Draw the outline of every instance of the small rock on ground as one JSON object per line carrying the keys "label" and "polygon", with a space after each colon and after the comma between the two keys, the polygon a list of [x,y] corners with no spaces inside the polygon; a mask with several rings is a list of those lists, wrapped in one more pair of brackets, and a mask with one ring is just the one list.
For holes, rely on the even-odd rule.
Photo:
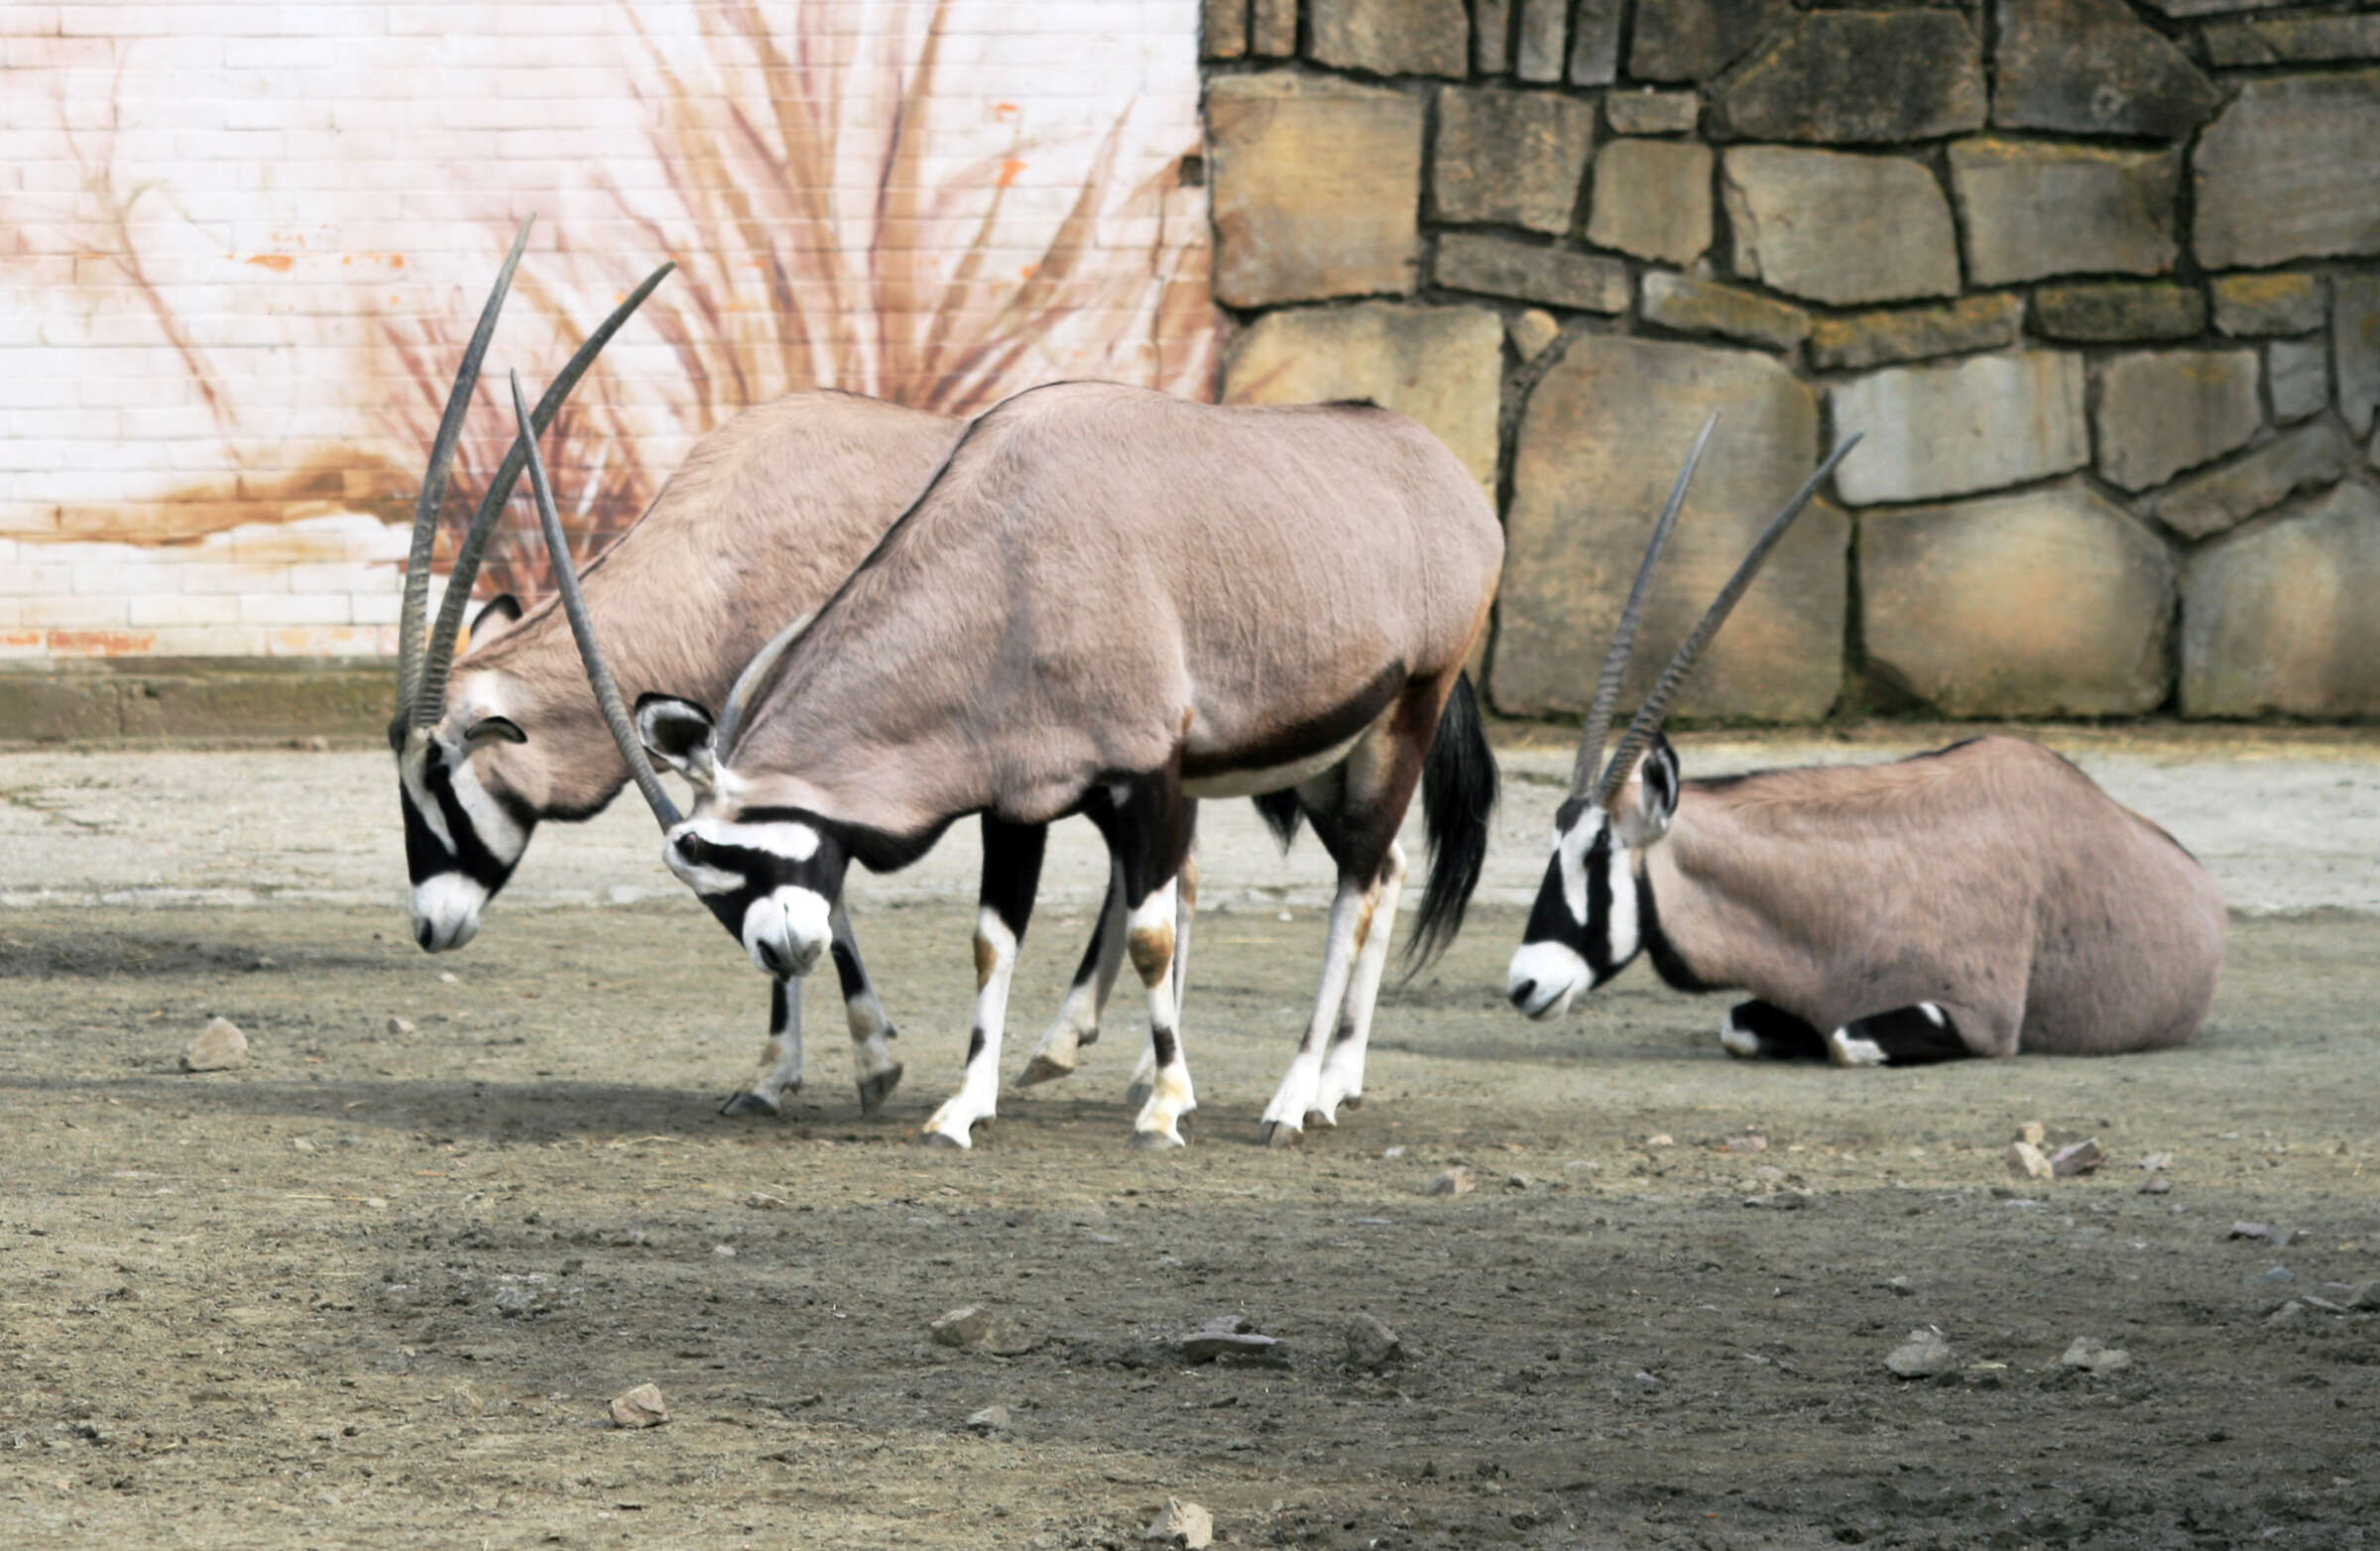
{"label": "small rock on ground", "polygon": [[2172,1189],[2172,1181],[2163,1174],[2151,1174],[2143,1180],[2136,1193],[2155,1195],[2169,1193]]}
{"label": "small rock on ground", "polygon": [[1435,1176],[1424,1186],[1422,1193],[1428,1196],[1449,1197],[1462,1195],[1470,1192],[1477,1186],[1471,1171],[1466,1167],[1458,1166],[1446,1170]]}
{"label": "small rock on ground", "polygon": [[194,1073],[239,1069],[248,1065],[249,1044],[242,1030],[227,1018],[216,1016],[209,1022],[179,1059],[181,1070]]}
{"label": "small rock on ground", "polygon": [[386,1029],[390,1035],[402,1037],[413,1035],[416,1031],[416,1025],[409,1019],[398,1016],[392,1016],[387,1020]]}
{"label": "small rock on ground", "polygon": [[1407,1359],[1397,1333],[1373,1315],[1359,1312],[1350,1321],[1346,1330],[1347,1362],[1350,1367],[1378,1373]]}
{"label": "small rock on ground", "polygon": [[744,1205],[750,1209],[761,1210],[775,1210],[783,1208],[787,1204],[783,1198],[767,1192],[755,1190],[748,1193],[744,1199]]}
{"label": "small rock on ground", "polygon": [[1668,1133],[1656,1133],[1646,1137],[1643,1145],[1650,1148],[1675,1146],[1674,1138]]}
{"label": "small rock on ground", "polygon": [[1759,1152],[1767,1150],[1769,1145],[1766,1136],[1754,1134],[1724,1137],[1720,1144],[1720,1151],[1730,1153]]}
{"label": "small rock on ground", "polygon": [[2061,1366],[2097,1373],[2115,1372],[2130,1367],[2132,1360],[2125,1349],[2110,1347],[2094,1338],[2079,1335],[2070,1345],[2060,1359]]}
{"label": "small rock on ground", "polygon": [[2354,1285],[2345,1295],[2343,1301],[2349,1309],[2361,1311],[2380,1310],[2380,1281],[2366,1281]]}
{"label": "small rock on ground", "polygon": [[993,1403],[971,1414],[965,1421],[965,1426],[971,1431],[983,1436],[1008,1433],[1012,1424],[1012,1413],[1005,1404]]}
{"label": "small rock on ground", "polygon": [[1218,1331],[1201,1331],[1182,1337],[1179,1344],[1184,1359],[1192,1363],[1209,1362],[1284,1367],[1288,1361],[1288,1345],[1279,1339],[1255,1333],[1238,1333]]}
{"label": "small rock on ground", "polygon": [[1958,1366],[1958,1361],[1949,1343],[1938,1329],[1928,1327],[1912,1331],[1902,1344],[1894,1349],[1885,1360],[1885,1366],[1896,1375],[1907,1378],[1929,1377],[1950,1372]]}
{"label": "small rock on ground", "polygon": [[2275,1231],[2266,1224],[2247,1221],[2234,1221],[2225,1237],[2231,1240],[2248,1240],[2286,1245],[2287,1240],[2286,1232],[2276,1237]]}
{"label": "small rock on ground", "polygon": [[608,1407],[610,1418],[615,1426],[623,1428],[647,1428],[666,1423],[669,1415],[664,1399],[656,1385],[649,1382],[638,1385],[611,1399]]}
{"label": "small rock on ground", "polygon": [[1160,1542],[1194,1551],[1210,1546],[1214,1538],[1213,1521],[1210,1512],[1199,1504],[1169,1497],[1164,1507],[1138,1537],[1145,1542]]}
{"label": "small rock on ground", "polygon": [[2051,1172],[2058,1177],[2075,1177],[2094,1171],[2104,1158],[2096,1137],[2092,1137],[2061,1148],[2050,1157]]}
{"label": "small rock on ground", "polygon": [[979,1349],[996,1356],[1016,1356],[1032,1351],[1040,1344],[1039,1339],[1025,1332],[1013,1322],[978,1305],[970,1305],[947,1313],[930,1323],[929,1332],[934,1343],[947,1347]]}
{"label": "small rock on ground", "polygon": [[2044,1179],[2053,1177],[2052,1165],[2036,1144],[2022,1140],[2011,1143],[2006,1152],[2006,1161],[2011,1172],[2021,1178]]}

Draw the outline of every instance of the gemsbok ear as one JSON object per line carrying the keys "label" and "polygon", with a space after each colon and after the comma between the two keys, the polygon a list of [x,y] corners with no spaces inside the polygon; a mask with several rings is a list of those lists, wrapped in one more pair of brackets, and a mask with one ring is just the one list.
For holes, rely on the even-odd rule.
{"label": "gemsbok ear", "polygon": [[511,719],[496,714],[474,721],[463,733],[463,745],[468,748],[490,739],[516,744],[528,742],[526,733]]}
{"label": "gemsbok ear", "polygon": [[510,630],[522,617],[524,610],[517,596],[506,591],[490,599],[471,619],[467,633],[468,650],[476,650]]}
{"label": "gemsbok ear", "polygon": [[1628,783],[1621,789],[1613,823],[1621,843],[1631,849],[1640,849],[1659,842],[1666,834],[1674,816],[1681,784],[1677,755],[1664,736],[1654,733]]}
{"label": "gemsbok ear", "polygon": [[681,697],[649,691],[639,697],[634,715],[639,737],[650,756],[706,789],[711,785],[715,766],[713,750],[714,722],[707,708]]}

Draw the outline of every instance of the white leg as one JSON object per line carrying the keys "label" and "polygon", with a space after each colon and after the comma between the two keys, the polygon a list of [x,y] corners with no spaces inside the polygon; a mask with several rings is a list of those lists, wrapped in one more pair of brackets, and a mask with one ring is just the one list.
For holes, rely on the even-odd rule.
{"label": "white leg", "polygon": [[878,1110],[899,1081],[904,1067],[892,1054],[889,1043],[896,1035],[861,960],[851,921],[839,900],[832,911],[833,955],[844,998],[847,1021],[853,1044],[855,1079],[862,1113],[871,1114]]}
{"label": "white leg", "polygon": [[1149,1092],[1135,1119],[1130,1145],[1141,1150],[1185,1145],[1177,1121],[1195,1108],[1194,1094],[1180,1044],[1173,982],[1176,949],[1177,880],[1169,880],[1130,912],[1127,939],[1131,958],[1148,994],[1150,1057],[1153,1069]]}
{"label": "white leg", "polygon": [[1357,935],[1371,892],[1359,887],[1353,879],[1343,876],[1333,902],[1327,930],[1322,976],[1309,1025],[1289,1067],[1261,1119],[1262,1134],[1272,1146],[1292,1145],[1302,1138],[1304,1116],[1315,1107],[1327,1041],[1346,997],[1355,964]]}
{"label": "white leg", "polygon": [[781,1113],[783,1096],[799,1090],[804,1070],[800,981],[771,980],[771,1031],[763,1046],[760,1067],[750,1086],[731,1095],[721,1106],[720,1113],[727,1116],[775,1115]]}
{"label": "white leg", "polygon": [[1126,913],[1121,864],[1112,862],[1110,883],[1092,940],[1052,1023],[1042,1035],[1016,1085],[1022,1088],[1070,1075],[1080,1064],[1080,1047],[1097,1042],[1099,1017],[1109,997],[1125,957]]}
{"label": "white leg", "polygon": [[1369,1030],[1393,930],[1407,862],[1400,845],[1392,842],[1384,859],[1379,883],[1370,908],[1362,916],[1357,962],[1332,1040],[1324,1059],[1318,1090],[1306,1121],[1335,1127],[1339,1105],[1360,1106]]}
{"label": "white leg", "polygon": [[[1178,1041],[1183,1001],[1186,993],[1186,973],[1197,895],[1197,869],[1194,857],[1185,857],[1181,874],[1177,877],[1172,967],[1172,990],[1176,1036]],[[1144,1042],[1126,1094],[1126,1105],[1136,1109],[1144,1105],[1151,1094],[1159,1062],[1153,1036]]]}
{"label": "white leg", "polygon": [[923,1129],[926,1141],[964,1148],[972,1146],[972,1127],[995,1118],[999,1060],[1008,992],[1017,952],[1017,938],[1001,919],[998,911],[988,905],[980,907],[975,942],[979,989],[972,1034],[961,1090],[938,1109]]}

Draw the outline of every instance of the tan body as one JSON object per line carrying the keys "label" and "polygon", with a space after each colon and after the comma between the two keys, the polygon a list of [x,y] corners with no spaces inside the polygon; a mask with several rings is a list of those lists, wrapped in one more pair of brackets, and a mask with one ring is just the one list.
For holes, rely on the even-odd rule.
{"label": "tan body", "polygon": [[[1924,1002],[1942,1007],[1976,1055],[2115,1053],[2178,1044],[2202,1026],[2217,987],[2225,935],[2224,903],[2208,874],[2162,829],[2116,802],[2070,763],[2026,740],[1994,736],[1887,766],[1791,770],[1682,784],[1666,838],[1636,854],[1633,866],[1650,885],[1661,934],[1692,977],[1712,987],[1741,987],[1823,1031]],[[1634,801],[1633,782],[1614,807],[1624,812]]]}
{"label": "tan body", "polygon": [[[816,608],[865,556],[939,466],[967,422],[851,394],[823,391],[792,394],[743,412],[700,439],[644,516],[583,570],[587,601],[604,623],[606,645],[626,695],[665,688],[719,702],[746,661],[788,621]],[[527,742],[480,750],[484,781],[508,789],[538,810],[582,814],[606,803],[629,780],[629,770],[600,716],[566,623],[550,598],[457,661],[443,716],[456,732],[480,715],[508,715],[530,735]]]}
{"label": "tan body", "polygon": [[[1390,714],[1408,683],[1451,684],[1485,622],[1501,564],[1501,532],[1476,481],[1441,443],[1407,418],[1369,408],[1222,409],[1108,385],[1068,384],[1018,396],[978,422],[931,495],[889,536],[882,553],[786,654],[726,758],[739,805],[789,805],[899,836],[978,809],[1029,824],[1067,812],[1103,774],[1156,772],[1179,755],[1185,787],[1214,794],[1287,786]],[[1370,716],[1324,739],[1298,733],[1378,691],[1388,668],[1399,674]]]}

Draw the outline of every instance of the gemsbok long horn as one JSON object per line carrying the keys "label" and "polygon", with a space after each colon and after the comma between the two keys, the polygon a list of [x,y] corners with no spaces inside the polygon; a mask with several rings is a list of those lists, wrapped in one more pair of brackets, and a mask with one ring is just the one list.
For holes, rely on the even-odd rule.
{"label": "gemsbok long horn", "polygon": [[[419,679],[415,726],[432,726],[442,713],[445,690],[463,618],[487,544],[499,518],[515,489],[526,460],[526,444],[517,438],[489,487],[457,552],[435,624],[429,635],[425,661]],[[542,436],[596,356],[674,267],[672,260],[659,266],[608,315],[580,346],[541,397],[531,418],[534,434]]]}
{"label": "gemsbok long horn", "polygon": [[415,719],[424,661],[423,646],[427,622],[426,603],[438,517],[460,433],[494,328],[536,217],[525,219],[482,310],[445,404],[417,498],[402,607],[397,716],[412,725],[423,725]]}
{"label": "gemsbok long horn", "polygon": [[1606,805],[1630,773],[1636,759],[1661,724],[1671,700],[1754,577],[1768,553],[1835,469],[1862,437],[1857,432],[1844,439],[1769,524],[1673,656],[1631,720],[1593,793],[1598,806]]}
{"label": "gemsbok long horn", "polygon": [[665,831],[680,823],[682,815],[660,782],[642,746],[600,649],[584,603],[565,534],[561,529],[518,372],[511,373],[511,385],[521,446],[526,449],[526,461],[553,577],[600,710],[642,795]]}
{"label": "gemsbok long horn", "polygon": [[1585,797],[1595,783],[1626,668],[1631,656],[1638,623],[1658,557],[1676,522],[1692,478],[1720,417],[1715,413],[1706,420],[1673,487],[1639,566],[1603,664],[1572,773],[1571,789],[1573,796]]}

